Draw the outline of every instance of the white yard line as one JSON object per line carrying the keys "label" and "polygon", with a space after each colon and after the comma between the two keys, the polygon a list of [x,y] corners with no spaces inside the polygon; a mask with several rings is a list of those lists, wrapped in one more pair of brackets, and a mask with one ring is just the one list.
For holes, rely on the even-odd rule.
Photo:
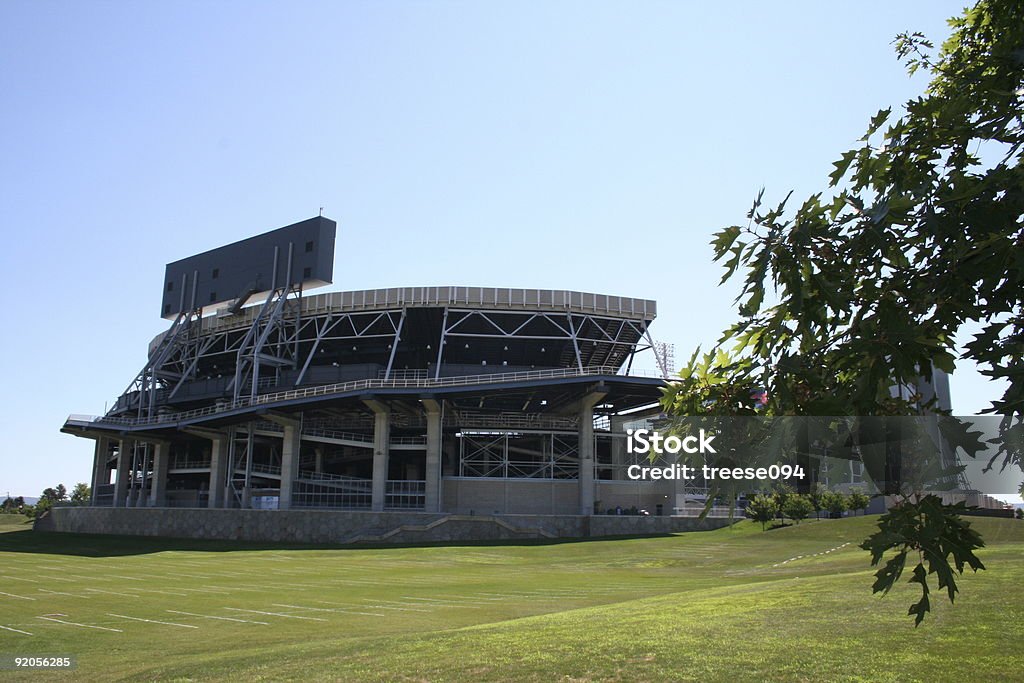
{"label": "white yard line", "polygon": [[111,613],[107,613],[107,616],[110,616],[125,619],[142,622],[173,626],[187,628],[196,629],[200,627],[189,625],[172,622],[159,621]]}
{"label": "white yard line", "polygon": [[29,597],[12,594],[0,591],[0,595],[2,595],[19,599],[26,600],[35,600],[36,598]]}
{"label": "white yard line", "polygon": [[182,576],[191,578],[208,579],[215,578],[209,575],[200,575],[192,574],[181,572],[174,572],[174,575],[178,576]]}
{"label": "white yard line", "polygon": [[82,595],[64,592],[59,591],[55,591],[39,588],[38,590],[45,593],[50,594],[57,595],[61,595],[80,598],[89,599],[93,596]]}
{"label": "white yard line", "polygon": [[[407,607],[397,607],[380,604],[370,604],[365,606],[374,609],[382,609],[400,611],[428,612],[431,610],[418,609]],[[380,602],[367,598],[360,598],[365,602]]]}
{"label": "white yard line", "polygon": [[340,608],[321,608],[295,605],[274,603],[273,606],[316,611],[335,612],[368,616],[385,617],[388,615],[374,613],[370,613]]}
{"label": "white yard line", "polygon": [[26,578],[7,575],[0,575],[0,578],[5,579],[15,580],[34,583],[39,583],[38,580]]}
{"label": "white yard line", "polygon": [[402,597],[410,600],[425,601],[430,604],[452,608],[467,609],[481,609],[481,606],[477,604],[464,604],[454,601],[429,599],[427,598],[419,598],[407,596],[402,596]]}
{"label": "white yard line", "polygon": [[40,619],[63,624],[87,628],[123,633],[123,630],[119,629],[72,622],[44,616],[39,616],[38,619]]}
{"label": "white yard line", "polygon": [[292,618],[305,620],[326,621],[328,620],[314,617],[309,617],[271,612],[228,607],[224,607],[224,609],[235,611],[253,613],[288,618]]}
{"label": "white yard line", "polygon": [[123,593],[111,591],[101,589],[87,588],[82,589],[89,592],[107,594],[122,597],[134,598],[138,598],[140,596],[137,594]]}
{"label": "white yard line", "polygon": [[68,583],[77,583],[78,581],[74,579],[71,579],[59,576],[54,576],[42,574],[37,574],[37,576],[41,576],[49,581],[56,581]]}
{"label": "white yard line", "polygon": [[137,581],[144,581],[144,579],[123,575],[108,574],[108,576],[114,577],[126,580]]}
{"label": "white yard line", "polygon": [[449,600],[463,604],[478,605],[492,605],[493,601],[481,602],[474,600],[468,600],[461,596],[443,595],[439,595],[439,598]]}
{"label": "white yard line", "polygon": [[23,634],[26,635],[33,636],[34,634],[24,631],[6,626],[0,625],[0,629],[4,629],[5,630]]}
{"label": "white yard line", "polygon": [[234,618],[193,613],[175,610],[166,610],[167,612],[172,613],[216,620],[222,620],[243,623],[247,623],[263,625],[269,625],[268,622],[250,620]]}
{"label": "white yard line", "polygon": [[375,601],[387,604],[391,604],[409,607],[430,607],[430,605],[426,605],[418,603],[413,603],[406,601],[400,601],[392,600],[380,599]]}

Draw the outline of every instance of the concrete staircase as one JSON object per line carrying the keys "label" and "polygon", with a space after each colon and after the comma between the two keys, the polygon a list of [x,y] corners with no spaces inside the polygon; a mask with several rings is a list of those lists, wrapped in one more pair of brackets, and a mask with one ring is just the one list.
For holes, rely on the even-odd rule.
{"label": "concrete staircase", "polygon": [[[518,527],[499,517],[484,515],[448,515],[427,524],[421,525],[404,524],[382,533],[363,532],[346,538],[341,543],[365,543],[396,542],[396,536],[407,533],[410,537],[407,542],[412,543],[455,540],[478,540],[489,536],[479,534],[479,525],[493,525],[498,533],[493,538],[557,538],[556,535],[538,526]],[[460,535],[457,530],[445,528],[457,526],[477,526],[477,534],[467,534],[464,539],[452,538]],[[502,534],[500,530],[507,532],[510,536]]]}

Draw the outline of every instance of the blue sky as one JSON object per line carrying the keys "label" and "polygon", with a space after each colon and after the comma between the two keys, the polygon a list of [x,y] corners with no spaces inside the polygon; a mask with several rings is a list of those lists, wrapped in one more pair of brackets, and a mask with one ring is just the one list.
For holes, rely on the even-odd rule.
{"label": "blue sky", "polygon": [[[0,160],[0,205],[7,244],[0,261],[12,291],[5,297],[2,412],[6,437],[0,456],[0,493],[35,495],[45,486],[88,480],[92,443],[57,432],[68,412],[100,414],[142,366],[148,340],[167,326],[158,314],[164,263],[315,215],[321,207],[339,223],[334,289],[452,284],[573,289],[658,299],[660,316],[652,331],[684,357],[698,344],[711,345],[732,317],[730,288],[716,288],[721,269],[710,262],[709,238],[716,229],[740,221],[761,186],[771,199],[823,189],[832,162],[859,137],[877,108],[900,104],[923,89],[924,77],[909,78],[892,53],[892,37],[908,28],[944,39],[946,18],[961,11],[957,2],[771,3],[621,2],[65,2],[8,0],[0,5],[0,112],[4,152]],[[953,379],[954,407],[961,415],[977,412],[1001,392],[965,367]]]}

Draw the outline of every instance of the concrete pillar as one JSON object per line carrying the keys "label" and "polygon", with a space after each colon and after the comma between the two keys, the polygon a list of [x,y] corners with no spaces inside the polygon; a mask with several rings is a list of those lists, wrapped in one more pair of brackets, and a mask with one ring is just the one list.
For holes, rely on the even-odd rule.
{"label": "concrete pillar", "polygon": [[225,504],[226,498],[225,493],[228,447],[227,437],[211,439],[211,460],[208,499],[208,508],[220,508]]}
{"label": "concrete pillar", "polygon": [[164,507],[166,503],[166,490],[170,452],[170,442],[155,442],[154,447],[153,464],[148,507]]}
{"label": "concrete pillar", "polygon": [[121,438],[119,446],[116,464],[116,474],[113,505],[115,507],[125,507],[127,503],[128,480],[133,448],[133,441],[126,438]]}
{"label": "concrete pillar", "polygon": [[593,422],[593,407],[606,395],[606,391],[593,391],[580,401],[578,437],[579,469],[578,473],[579,489],[579,515],[593,515],[595,498],[594,483],[594,445]]}
{"label": "concrete pillar", "polygon": [[314,464],[314,472],[317,474],[321,474],[323,465],[323,447],[316,447],[314,451],[314,455],[315,459]]}
{"label": "concrete pillar", "polygon": [[96,505],[98,486],[109,484],[108,455],[109,457],[109,438],[101,436],[96,439],[93,468],[91,483],[91,504]]}
{"label": "concrete pillar", "polygon": [[301,444],[301,433],[297,422],[292,422],[284,425],[282,452],[281,460],[282,462],[279,501],[279,509],[285,510],[290,509],[292,504],[293,482],[298,473]]}
{"label": "concrete pillar", "polygon": [[384,510],[386,501],[386,488],[388,476],[390,417],[390,409],[385,405],[376,401],[364,401],[374,411],[375,419],[374,426],[373,465],[371,491],[371,510],[380,511]]}
{"label": "concrete pillar", "polygon": [[139,481],[137,486],[130,489],[130,506],[137,507],[145,507],[148,501],[147,488],[147,474],[150,468],[149,463],[151,445],[144,443],[136,443],[136,457],[135,461],[137,465],[135,468],[138,472]]}
{"label": "concrete pillar", "polygon": [[625,424],[630,418],[626,416],[616,416],[614,415],[610,417],[610,433],[613,435],[611,441],[611,455],[613,467],[613,478],[616,480],[626,480],[627,452],[627,443],[625,438],[619,438],[625,436]]}
{"label": "concrete pillar", "polygon": [[425,512],[440,512],[441,506],[441,447],[442,431],[440,407],[436,401],[430,400],[422,400],[426,415],[426,426],[425,491]]}
{"label": "concrete pillar", "polygon": [[581,515],[592,515],[594,507],[594,448],[593,425],[593,412],[592,406],[581,410],[579,416],[579,434],[578,438],[579,466],[579,503]]}

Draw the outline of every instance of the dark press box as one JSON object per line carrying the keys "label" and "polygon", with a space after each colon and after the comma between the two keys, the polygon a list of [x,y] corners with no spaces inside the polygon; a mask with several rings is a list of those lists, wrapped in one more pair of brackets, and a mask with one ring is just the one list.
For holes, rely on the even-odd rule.
{"label": "dark press box", "polygon": [[160,316],[171,320],[181,312],[197,308],[212,309],[222,304],[239,299],[257,300],[276,287],[301,284],[305,290],[330,284],[333,280],[333,262],[336,227],[335,221],[319,216],[170,263],[166,266]]}

